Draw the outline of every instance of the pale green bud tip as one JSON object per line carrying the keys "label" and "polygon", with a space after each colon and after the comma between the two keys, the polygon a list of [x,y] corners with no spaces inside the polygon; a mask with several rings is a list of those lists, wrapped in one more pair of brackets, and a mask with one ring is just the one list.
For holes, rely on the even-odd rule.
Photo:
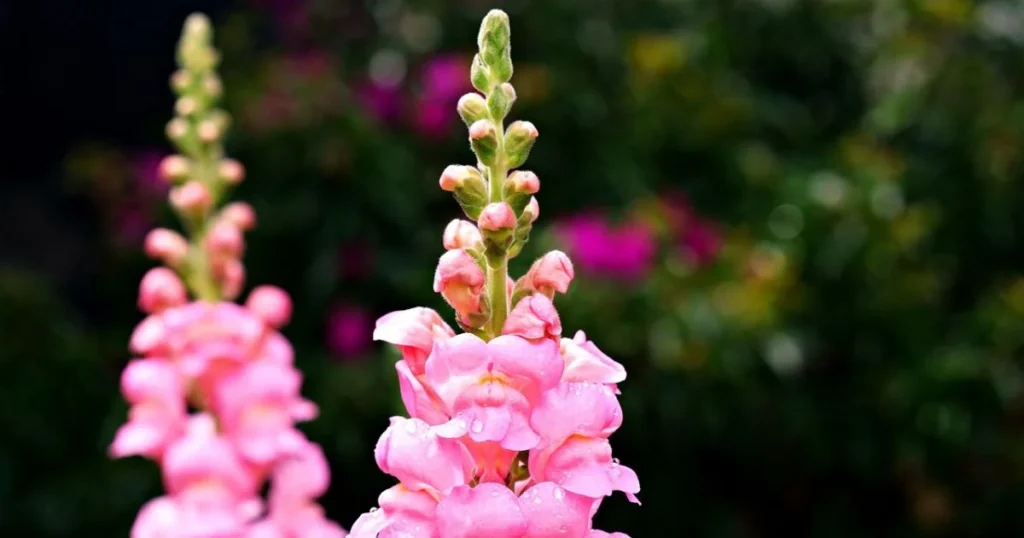
{"label": "pale green bud tip", "polygon": [[468,126],[472,126],[475,122],[486,118],[488,113],[487,104],[484,98],[480,95],[476,93],[467,93],[460,98],[457,105],[457,109],[460,116]]}
{"label": "pale green bud tip", "polygon": [[501,47],[507,46],[510,33],[510,28],[509,17],[504,11],[497,9],[493,9],[483,19],[478,37],[478,45],[481,51],[485,49],[488,43]]}
{"label": "pale green bud tip", "polygon": [[200,40],[204,40],[208,39],[212,31],[212,26],[208,17],[201,13],[193,13],[187,17],[184,26],[183,33],[185,38],[189,40],[195,39]]}

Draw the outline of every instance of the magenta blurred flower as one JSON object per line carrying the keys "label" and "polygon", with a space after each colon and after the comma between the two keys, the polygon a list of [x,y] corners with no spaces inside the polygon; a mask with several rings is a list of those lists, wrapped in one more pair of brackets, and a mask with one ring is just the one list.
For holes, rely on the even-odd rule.
{"label": "magenta blurred flower", "polygon": [[353,359],[368,349],[371,343],[371,335],[373,331],[373,318],[361,307],[354,305],[342,304],[335,307],[328,317],[326,333],[326,343],[330,352],[341,359]]}
{"label": "magenta blurred flower", "polygon": [[425,97],[442,101],[449,101],[456,102],[465,92],[472,90],[469,81],[469,65],[461,55],[449,55],[436,56],[427,61],[423,67],[421,76],[422,86],[422,93]]}
{"label": "magenta blurred flower", "polygon": [[717,227],[705,220],[694,220],[683,233],[682,242],[684,248],[687,253],[697,265],[704,265],[714,261],[717,257],[722,245],[722,238],[721,233]]}
{"label": "magenta blurred flower", "polygon": [[685,194],[680,192],[664,194],[661,199],[661,204],[667,220],[672,237],[680,246],[686,255],[697,265],[705,265],[714,261],[720,251],[722,243],[722,235],[718,227],[711,222],[701,217],[693,208]]}
{"label": "magenta blurred flower", "polygon": [[133,189],[142,196],[162,199],[168,193],[169,185],[160,175],[160,164],[164,156],[161,152],[149,150],[141,152],[132,158]]}
{"label": "magenta blurred flower", "polygon": [[454,104],[436,99],[424,99],[419,100],[415,108],[413,122],[417,131],[429,138],[439,138],[444,136],[448,133],[455,121],[452,112]]}
{"label": "magenta blurred flower", "polygon": [[618,226],[612,226],[606,216],[593,212],[588,212],[571,217],[555,224],[555,233],[564,244],[575,263],[583,272],[590,273],[595,276],[631,280],[642,278],[650,268],[657,250],[657,245],[653,231],[644,224],[637,222],[628,222]]}
{"label": "magenta blurred flower", "polygon": [[128,202],[117,208],[113,216],[113,237],[116,243],[122,247],[137,248],[141,246],[146,235],[155,223],[151,212],[134,203]]}
{"label": "magenta blurred flower", "polygon": [[446,54],[433,57],[424,64],[421,71],[421,86],[420,93],[414,104],[412,121],[414,126],[420,133],[428,138],[440,138],[446,136],[456,121],[453,112],[460,96],[473,89],[469,83],[469,65],[463,56],[457,55]]}

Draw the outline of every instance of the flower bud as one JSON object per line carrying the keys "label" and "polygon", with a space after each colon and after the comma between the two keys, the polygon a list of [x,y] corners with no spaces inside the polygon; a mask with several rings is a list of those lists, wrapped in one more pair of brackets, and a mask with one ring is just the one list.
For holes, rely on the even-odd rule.
{"label": "flower bud", "polygon": [[236,258],[232,258],[219,265],[215,274],[220,284],[221,293],[224,300],[231,301],[238,297],[244,285],[245,279],[245,270],[244,266],[240,260]]}
{"label": "flower bud", "polygon": [[283,290],[275,286],[264,285],[257,287],[250,292],[246,302],[246,308],[265,321],[270,327],[279,328],[287,323],[292,313],[292,303],[288,294]]}
{"label": "flower bud", "polygon": [[487,187],[479,170],[471,166],[459,165],[449,165],[443,172],[439,182],[442,189],[452,193],[468,217],[475,220],[479,215],[483,207],[487,202]]}
{"label": "flower bud", "polygon": [[238,184],[244,179],[245,173],[244,167],[236,160],[232,159],[223,159],[218,166],[218,175],[221,179],[230,184]]}
{"label": "flower bud", "polygon": [[176,142],[179,142],[187,136],[189,132],[189,124],[184,118],[176,117],[169,121],[166,128],[166,134],[169,139]]}
{"label": "flower bud", "polygon": [[449,192],[455,192],[466,187],[467,183],[477,182],[475,181],[484,182],[480,173],[475,167],[464,165],[450,165],[445,168],[440,177],[439,184],[442,190]]}
{"label": "flower bud", "polygon": [[494,123],[489,120],[479,120],[470,126],[469,131],[469,136],[472,149],[477,156],[480,162],[489,166],[495,163],[498,145],[497,133]]}
{"label": "flower bud", "polygon": [[152,258],[160,260],[172,267],[180,264],[187,255],[189,247],[187,240],[180,234],[174,231],[163,228],[157,228],[149,232],[144,241],[144,249],[147,255]]}
{"label": "flower bud", "polygon": [[190,116],[196,112],[199,108],[199,103],[193,96],[186,95],[177,99],[175,103],[175,112],[180,116]]}
{"label": "flower bud", "polygon": [[478,37],[478,46],[483,63],[489,67],[497,82],[506,82],[512,78],[512,68],[510,50],[510,27],[508,15],[503,11],[495,9],[490,11],[482,22]]}
{"label": "flower bud", "polygon": [[513,241],[508,250],[508,256],[513,257],[517,256],[525,245],[532,230],[532,225],[539,214],[539,206],[535,197],[531,197],[527,205],[523,210],[518,219]]}
{"label": "flower bud", "polygon": [[244,238],[240,229],[232,222],[226,220],[220,219],[209,230],[205,239],[205,244],[206,248],[211,255],[216,257],[239,258],[244,250]]}
{"label": "flower bud", "polygon": [[243,231],[251,230],[255,226],[256,220],[255,212],[250,204],[243,202],[233,202],[224,207],[220,213],[220,218],[233,224]]}
{"label": "flower bud", "polygon": [[192,75],[187,70],[179,69],[172,74],[170,81],[171,88],[177,93],[181,94],[187,91],[192,82]]}
{"label": "flower bud", "polygon": [[204,78],[202,82],[202,90],[207,96],[215,98],[220,97],[223,91],[223,86],[219,77],[214,73],[208,73]]}
{"label": "flower bud", "polygon": [[516,99],[516,94],[512,85],[506,82],[497,86],[490,93],[487,98],[486,104],[491,117],[497,120],[505,119]]}
{"label": "flower bud", "polygon": [[574,277],[574,269],[571,261],[567,255],[563,252],[555,250],[547,253],[533,263],[530,269],[520,280],[517,284],[518,288],[534,290],[552,299],[555,292],[566,294],[570,283]]}
{"label": "flower bud", "polygon": [[163,158],[159,165],[159,174],[162,179],[172,183],[185,178],[189,172],[189,160],[185,157],[181,155],[170,155]]}
{"label": "flower bud", "polygon": [[468,128],[477,121],[488,118],[488,103],[479,93],[467,93],[460,98],[458,102],[457,109],[460,116]]}
{"label": "flower bud", "polygon": [[536,221],[539,216],[539,204],[535,196],[531,198],[523,212],[520,221],[522,223],[524,218],[528,220],[526,221],[531,224]]}
{"label": "flower bud", "polygon": [[219,139],[222,133],[221,126],[215,121],[211,119],[207,119],[200,122],[197,128],[197,133],[200,139],[205,142],[210,143],[214,142]]}
{"label": "flower bud", "polygon": [[473,249],[480,245],[482,241],[482,236],[479,229],[472,223],[461,219],[454,219],[446,226],[443,236],[443,244],[446,250],[465,249]]}
{"label": "flower bud", "polygon": [[516,223],[516,217],[511,207],[505,202],[490,203],[483,209],[477,223],[482,233],[486,257],[496,256],[504,257],[506,252],[513,242]]}
{"label": "flower bud", "polygon": [[212,202],[212,198],[210,192],[203,184],[195,180],[193,180],[171,190],[169,197],[171,205],[180,212],[187,214],[195,215],[203,212],[210,208]]}
{"label": "flower bud", "polygon": [[476,54],[472,60],[471,69],[471,82],[474,88],[480,92],[485,94],[489,93],[493,86],[489,69],[484,63],[479,54]]}
{"label": "flower bud", "polygon": [[526,161],[533,146],[539,134],[536,128],[531,122],[521,121],[516,121],[510,125],[505,134],[505,151],[509,168],[515,168],[520,166]]}
{"label": "flower bud", "polygon": [[521,214],[529,202],[533,195],[539,191],[540,185],[539,179],[534,172],[527,171],[515,171],[508,176],[503,185],[503,196],[517,214]]}
{"label": "flower bud", "polygon": [[483,268],[465,250],[450,250],[441,256],[435,273],[433,287],[434,291],[440,293],[461,317],[479,311],[481,306],[481,298],[486,280]]}
{"label": "flower bud", "polygon": [[140,282],[138,304],[139,308],[146,313],[159,313],[167,308],[183,304],[188,300],[186,288],[176,273],[171,269],[164,267],[158,267],[149,270]]}
{"label": "flower bud", "polygon": [[504,202],[490,203],[482,210],[477,223],[481,231],[488,232],[492,232],[504,230],[509,230],[515,227],[516,223],[516,217],[510,206]]}

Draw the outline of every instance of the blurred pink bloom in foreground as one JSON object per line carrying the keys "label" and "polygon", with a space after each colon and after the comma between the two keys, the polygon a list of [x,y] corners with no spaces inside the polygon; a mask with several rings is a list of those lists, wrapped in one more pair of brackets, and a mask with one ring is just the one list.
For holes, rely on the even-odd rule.
{"label": "blurred pink bloom in foreground", "polygon": [[607,217],[595,212],[587,212],[561,220],[555,224],[555,232],[580,269],[595,276],[627,280],[636,280],[644,277],[650,268],[657,250],[657,242],[653,231],[644,224],[637,222],[627,222],[616,226],[611,223]]}
{"label": "blurred pink bloom in foreground", "polygon": [[335,308],[328,317],[326,332],[326,343],[330,352],[341,359],[351,359],[365,352],[371,344],[371,337],[373,321],[369,314],[362,307],[351,305],[340,305]]}

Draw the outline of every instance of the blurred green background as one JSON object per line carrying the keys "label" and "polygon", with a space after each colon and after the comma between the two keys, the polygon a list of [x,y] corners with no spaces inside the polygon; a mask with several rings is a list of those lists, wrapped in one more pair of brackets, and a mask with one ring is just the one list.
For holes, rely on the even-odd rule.
{"label": "blurred green background", "polygon": [[558,304],[567,331],[584,330],[630,371],[622,395],[626,424],[612,439],[618,456],[640,474],[642,508],[615,497],[603,504],[597,526],[635,537],[1010,537],[1024,534],[1024,52],[1024,5],[1014,0],[491,0],[286,0],[128,3],[106,0],[0,4],[7,68],[0,82],[15,136],[0,203],[0,535],[14,537],[125,536],[137,508],[160,490],[157,468],[146,461],[108,461],[104,451],[126,411],[116,387],[129,333],[141,317],[135,306],[136,283],[151,263],[140,254],[141,237],[152,225],[172,223],[155,170],[172,101],[167,85],[179,26],[190,10],[208,11],[215,20],[233,126],[228,148],[249,169],[236,198],[253,202],[260,220],[246,256],[251,284],[275,283],[293,293],[297,313],[284,332],[295,344],[308,395],[322,407],[322,417],[304,428],[329,454],[335,479],[324,506],[346,527],[392,482],[373,463],[372,448],[390,415],[401,413],[391,351],[368,340],[376,317],[391,310],[425,304],[451,316],[429,287],[444,225],[459,209],[436,181],[445,164],[472,164],[454,103],[465,90],[477,24],[488,8],[501,7],[511,13],[518,102],[511,116],[534,122],[542,133],[528,165],[542,178],[540,230],[514,271],[548,248],[565,248],[576,261],[578,279]]}

